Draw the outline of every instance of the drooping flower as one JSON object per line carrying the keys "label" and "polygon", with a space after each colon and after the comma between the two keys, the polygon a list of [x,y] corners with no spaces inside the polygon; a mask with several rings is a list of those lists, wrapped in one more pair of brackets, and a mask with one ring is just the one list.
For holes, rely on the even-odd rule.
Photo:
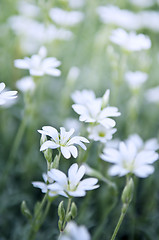
{"label": "drooping flower", "polygon": [[151,48],[151,41],[149,37],[143,34],[138,34],[138,35],[134,32],[127,33],[124,29],[119,28],[119,29],[114,30],[112,31],[112,35],[110,36],[110,40],[114,43],[120,46],[124,49],[128,51],[137,51],[146,50]]}
{"label": "drooping flower", "polygon": [[43,151],[49,148],[54,149],[59,148],[64,157],[67,159],[71,157],[71,154],[75,159],[78,155],[77,147],[73,145],[78,145],[82,147],[85,151],[86,149],[86,145],[85,147],[84,143],[89,143],[89,142],[85,137],[77,136],[71,137],[75,130],[73,128],[69,131],[67,132],[62,126],[60,129],[60,133],[54,128],[50,126],[46,126],[42,127],[42,130],[38,130],[38,132],[42,134],[50,137],[52,139],[43,143],[40,149],[40,151]]}
{"label": "drooping flower", "polygon": [[60,236],[59,240],[91,240],[90,235],[88,231],[85,226],[78,226],[75,222],[71,221],[69,222],[68,222],[64,231]]}
{"label": "drooping flower", "polygon": [[31,76],[27,76],[22,78],[16,82],[16,86],[20,91],[25,92],[32,91],[30,92],[34,91],[35,87],[36,87],[34,82]]}
{"label": "drooping flower", "polygon": [[[81,94],[78,91],[78,95],[76,93],[76,99],[73,97],[77,103],[78,104],[73,104],[72,107],[76,113],[77,113],[80,115],[79,120],[82,121],[91,123],[100,124],[107,128],[114,127],[116,123],[115,122],[111,117],[115,117],[120,116],[120,112],[118,112],[118,108],[108,106],[110,90],[107,90],[104,95],[103,98],[94,98],[94,95],[92,91],[90,91],[88,97],[85,93],[87,93],[83,91]],[[84,97],[84,93],[85,95],[85,96],[81,101],[80,95],[83,95]],[[84,99],[88,99],[88,101],[84,101]],[[77,96],[79,95],[79,99]]]}
{"label": "drooping flower", "polygon": [[64,26],[73,26],[81,22],[84,18],[84,14],[82,12],[78,11],[66,11],[62,9],[58,8],[52,8],[50,11],[50,16],[53,21],[57,24]]}
{"label": "drooping flower", "polygon": [[22,69],[28,69],[30,73],[30,75],[35,76],[42,76],[46,74],[49,75],[56,76],[60,76],[61,73],[59,69],[56,68],[62,63],[55,58],[53,57],[46,58],[47,53],[47,49],[43,46],[44,47],[41,47],[38,53],[38,54],[30,56],[32,57],[30,58],[26,57],[23,59],[16,59],[14,62],[15,67]]}
{"label": "drooping flower", "polygon": [[80,166],[78,169],[78,164],[76,163],[74,164],[72,164],[68,171],[68,177],[61,171],[57,169],[51,169],[48,173],[48,175],[52,180],[53,178],[55,182],[51,184],[49,184],[48,188],[49,190],[58,192],[58,194],[67,197],[82,197],[86,195],[86,191],[92,190],[97,188],[100,186],[95,184],[98,182],[98,179],[94,178],[88,178],[81,181],[81,180],[84,175],[86,170],[84,166]]}
{"label": "drooping flower", "polygon": [[130,87],[130,88],[134,90],[140,88],[144,82],[146,82],[148,78],[148,75],[146,73],[139,71],[133,72],[129,71],[125,73],[125,79],[128,84]]}
{"label": "drooping flower", "polygon": [[9,103],[16,98],[17,98],[17,91],[8,91],[4,90],[5,88],[5,83],[1,82],[3,83],[0,83],[0,105],[4,105]]}
{"label": "drooping flower", "polygon": [[89,139],[91,139],[95,141],[99,141],[103,143],[105,143],[109,140],[111,140],[113,135],[117,130],[116,128],[105,128],[105,127],[101,125],[96,125],[98,126],[92,126],[88,127]]}
{"label": "drooping flower", "polygon": [[143,178],[147,177],[154,172],[154,168],[151,164],[155,162],[158,158],[158,154],[153,150],[148,150],[146,149],[140,150],[137,144],[132,139],[128,139],[130,140],[126,142],[120,142],[118,150],[112,148],[108,148],[106,147],[101,155],[101,159],[103,159],[103,160],[114,164],[109,170],[109,174],[113,176],[117,175],[122,176],[123,176],[129,173],[132,173],[139,177]]}

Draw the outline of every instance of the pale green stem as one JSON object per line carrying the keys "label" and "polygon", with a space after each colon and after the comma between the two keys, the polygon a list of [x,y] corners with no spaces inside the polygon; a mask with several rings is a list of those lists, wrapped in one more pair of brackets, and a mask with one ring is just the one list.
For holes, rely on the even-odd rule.
{"label": "pale green stem", "polygon": [[111,240],[115,240],[117,234],[122,223],[124,218],[129,205],[129,203],[122,205],[125,207],[123,208],[122,206],[122,209],[120,217],[116,226],[113,234],[111,238]]}
{"label": "pale green stem", "polygon": [[71,204],[72,198],[69,198],[68,201],[66,212],[65,219],[63,225],[62,230],[64,230],[67,220],[67,216],[69,212]]}

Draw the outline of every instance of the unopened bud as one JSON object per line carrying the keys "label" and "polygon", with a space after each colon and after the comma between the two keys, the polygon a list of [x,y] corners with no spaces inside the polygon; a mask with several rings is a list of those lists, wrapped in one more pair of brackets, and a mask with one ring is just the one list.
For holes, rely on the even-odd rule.
{"label": "unopened bud", "polygon": [[60,220],[63,221],[65,217],[65,211],[63,203],[63,201],[61,201],[58,207],[58,215]]}
{"label": "unopened bud", "polygon": [[72,218],[75,218],[77,215],[77,207],[75,203],[73,202],[71,206],[71,212]]}
{"label": "unopened bud", "polygon": [[132,199],[133,195],[134,187],[134,183],[132,178],[130,178],[128,182],[123,191],[122,195],[121,199],[122,197],[122,202],[128,204],[126,203],[130,203]]}
{"label": "unopened bud", "polygon": [[32,215],[30,211],[27,206],[25,201],[22,201],[21,206],[21,211],[23,215],[29,219],[32,219]]}
{"label": "unopened bud", "polygon": [[103,95],[102,102],[102,107],[101,108],[103,109],[107,106],[109,102],[110,90],[108,90],[110,89],[106,90],[105,94]]}

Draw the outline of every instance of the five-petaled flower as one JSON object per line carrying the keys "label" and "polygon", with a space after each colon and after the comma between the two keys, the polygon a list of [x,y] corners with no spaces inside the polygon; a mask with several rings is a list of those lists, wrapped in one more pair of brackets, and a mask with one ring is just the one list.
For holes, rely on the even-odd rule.
{"label": "five-petaled flower", "polygon": [[61,171],[57,169],[52,169],[48,172],[48,176],[56,182],[53,183],[48,185],[48,189],[51,191],[58,192],[58,194],[67,197],[82,197],[86,195],[86,191],[95,189],[99,187],[100,186],[95,184],[98,182],[98,179],[94,178],[88,178],[81,181],[81,180],[84,175],[86,171],[86,169],[83,165],[78,168],[78,164],[77,163],[73,163],[75,164],[72,164],[68,171],[68,177]]}
{"label": "five-petaled flower", "polygon": [[61,152],[66,159],[70,158],[71,156],[72,155],[75,159],[78,155],[77,147],[74,146],[74,144],[81,146],[84,150],[86,150],[86,146],[82,143],[89,143],[89,142],[85,137],[77,136],[71,137],[75,130],[73,128],[69,131],[67,132],[62,126],[60,129],[60,133],[53,127],[49,126],[46,126],[42,127],[42,130],[38,130],[38,132],[44,135],[51,137],[51,140],[49,140],[43,143],[40,149],[40,151],[43,151],[49,148],[53,149],[60,148]]}
{"label": "five-petaled flower", "polygon": [[16,59],[14,62],[15,67],[22,69],[29,69],[30,75],[35,76],[42,76],[46,74],[48,75],[55,76],[60,76],[61,72],[57,67],[60,66],[61,62],[55,58],[54,57],[50,57],[46,58],[47,53],[47,49],[43,46],[42,46],[39,51],[38,54],[30,56],[32,57],[30,58],[26,57],[23,59]]}
{"label": "five-petaled flower", "polygon": [[147,177],[154,172],[154,167],[150,165],[158,159],[158,154],[153,150],[145,149],[147,148],[140,149],[138,145],[134,140],[130,138],[129,140],[124,143],[125,142],[120,142],[119,146],[119,150],[117,150],[113,148],[105,148],[103,154],[100,155],[103,160],[114,164],[109,170],[109,174],[113,176],[116,175],[122,176],[128,174],[128,173],[132,173],[139,177],[143,178]]}

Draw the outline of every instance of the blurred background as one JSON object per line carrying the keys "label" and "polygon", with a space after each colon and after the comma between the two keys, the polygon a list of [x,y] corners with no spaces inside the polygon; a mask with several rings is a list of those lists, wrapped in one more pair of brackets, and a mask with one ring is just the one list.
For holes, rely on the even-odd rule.
{"label": "blurred background", "polygon": [[[11,240],[28,239],[29,224],[20,211],[20,204],[24,199],[32,212],[36,201],[42,200],[42,193],[37,189],[33,189],[31,181],[42,181],[42,173],[46,171],[46,162],[40,150],[40,134],[36,131],[46,124],[58,128],[64,125],[68,131],[73,126],[78,128],[81,135],[86,135],[86,123],[79,123],[77,114],[73,111],[71,95],[75,90],[90,89],[94,91],[97,97],[102,97],[106,90],[110,88],[110,105],[118,107],[121,115],[117,120],[117,131],[113,137],[121,140],[126,139],[130,134],[138,133],[145,141],[150,138],[158,138],[159,134],[159,45],[159,0],[128,0],[124,1],[88,0],[34,0],[22,1],[0,0],[0,82],[4,82],[9,90],[18,90],[18,99],[9,106],[1,106],[0,111],[0,215],[0,240]],[[158,223],[159,215],[159,191],[158,177],[159,163],[155,162],[155,173],[146,179],[135,179],[135,192],[133,201],[118,235],[118,239],[143,240],[158,239],[159,233]],[[124,184],[124,178],[115,177],[110,179],[117,184],[118,193],[114,193],[107,185],[102,183],[100,188],[94,192],[89,192],[85,198],[76,199],[79,213],[76,220],[79,224],[83,224],[88,228],[93,240],[103,239],[110,239],[120,213],[121,206],[120,197]],[[17,83],[22,77],[29,76],[29,71],[15,68],[14,59],[21,59],[37,54],[41,46],[45,46],[48,51],[48,57],[55,57],[61,61],[61,77],[44,76],[34,79],[37,88],[33,92],[20,89]],[[128,32],[134,32],[147,35],[151,41],[151,46],[148,50],[130,51],[112,42],[110,38],[112,31],[120,27]],[[58,198],[52,205],[48,217],[39,232],[36,239],[56,239],[58,235],[57,218],[57,206],[62,198]],[[107,175],[108,165],[98,158],[101,147],[98,142],[93,142],[87,155],[87,162]],[[136,85],[130,77],[126,77],[126,73],[139,71],[145,74],[147,80],[142,81],[137,75]],[[61,168],[66,171],[74,159],[68,160],[62,159]],[[66,11],[74,14],[65,14]]]}

